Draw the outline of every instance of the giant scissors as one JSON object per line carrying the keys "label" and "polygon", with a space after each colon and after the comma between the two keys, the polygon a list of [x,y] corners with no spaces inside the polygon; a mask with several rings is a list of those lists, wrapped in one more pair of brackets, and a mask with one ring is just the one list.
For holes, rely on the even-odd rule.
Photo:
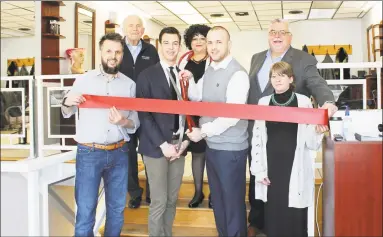
{"label": "giant scissors", "polygon": [[[173,77],[170,72],[170,69],[167,69],[167,73],[169,77],[169,80],[174,88],[176,92],[178,100],[182,100],[187,101],[188,99],[188,90],[189,82],[186,80],[179,80],[182,93],[182,95],[180,92],[176,84],[177,79]],[[178,153],[179,149],[180,150],[183,139],[184,134],[185,122],[185,116],[187,121],[188,127],[189,130],[192,131],[192,127],[195,127],[195,123],[190,115],[179,115],[181,116],[180,129],[179,131],[181,131],[180,134],[176,149]],[[179,73],[179,70],[177,66],[176,68]]]}

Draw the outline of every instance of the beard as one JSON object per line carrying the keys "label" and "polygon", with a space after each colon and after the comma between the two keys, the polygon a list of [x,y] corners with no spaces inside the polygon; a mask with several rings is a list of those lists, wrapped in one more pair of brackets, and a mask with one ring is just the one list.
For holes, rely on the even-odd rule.
{"label": "beard", "polygon": [[109,67],[108,65],[108,61],[112,61],[113,60],[117,62],[117,59],[109,59],[106,61],[104,61],[103,59],[101,60],[103,69],[105,73],[110,74],[117,74],[119,70],[121,63],[122,62],[117,63],[115,67]]}

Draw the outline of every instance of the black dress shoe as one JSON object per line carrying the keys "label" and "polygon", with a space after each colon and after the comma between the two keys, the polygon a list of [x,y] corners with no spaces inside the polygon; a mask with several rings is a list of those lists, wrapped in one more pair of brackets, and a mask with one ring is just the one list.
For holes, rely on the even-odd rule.
{"label": "black dress shoe", "polygon": [[203,201],[204,199],[204,195],[202,192],[202,196],[200,193],[199,195],[195,194],[192,200],[190,201],[188,206],[190,207],[188,208],[194,208],[198,207]]}
{"label": "black dress shoe", "polygon": [[209,194],[209,201],[208,205],[209,203],[209,208],[213,208],[213,204],[211,198],[211,194]]}
{"label": "black dress shoe", "polygon": [[128,208],[135,209],[140,207],[142,198],[140,197],[135,198],[134,199],[132,198],[129,202],[128,206],[130,207]]}
{"label": "black dress shoe", "polygon": [[146,201],[149,205],[151,202],[151,198],[150,197],[146,197]]}

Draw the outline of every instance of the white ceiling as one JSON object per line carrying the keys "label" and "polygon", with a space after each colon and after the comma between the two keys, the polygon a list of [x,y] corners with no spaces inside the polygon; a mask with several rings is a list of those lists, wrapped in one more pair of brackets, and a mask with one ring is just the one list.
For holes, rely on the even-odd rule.
{"label": "white ceiling", "polygon": [[[152,20],[164,26],[173,26],[178,28],[181,32],[188,27],[190,22],[199,23],[204,23],[211,26],[219,24],[233,31],[260,30],[267,29],[270,21],[276,18],[283,18],[289,20],[290,22],[313,19],[314,16],[324,19],[357,18],[361,18],[372,8],[376,1],[127,1],[131,4],[140,9],[152,17]],[[14,37],[29,36],[34,34],[35,27],[34,22],[34,1],[1,1],[1,38],[6,37]],[[91,34],[91,24],[79,23],[79,31],[84,34]],[[292,10],[300,10],[304,13],[293,15],[288,12]],[[87,16],[80,14],[80,22],[87,20]],[[237,12],[246,12],[247,16],[236,16]],[[20,31],[19,28],[27,28],[32,29],[29,31]],[[218,17],[212,17],[211,14],[221,14],[224,16]]]}
{"label": "white ceiling", "polygon": [[[282,18],[293,22],[302,20],[319,19],[361,18],[371,9],[376,2],[372,1],[127,1],[131,4],[152,16],[152,20],[164,26],[172,26],[177,27],[181,31],[188,27],[188,25],[195,23],[203,23],[211,26],[216,25],[221,25],[231,30],[243,31],[248,30],[263,30],[267,28],[271,20],[278,18]],[[288,13],[292,10],[301,10],[301,14],[295,15]],[[236,16],[237,12],[246,12],[246,16]],[[218,17],[212,17],[211,14],[221,14],[224,16]]]}
{"label": "white ceiling", "polygon": [[[34,16],[35,18],[35,5],[34,1],[1,1],[1,38],[10,37],[18,37],[29,36],[34,35],[35,27]],[[29,31],[24,31],[18,30],[21,28],[29,28]]]}

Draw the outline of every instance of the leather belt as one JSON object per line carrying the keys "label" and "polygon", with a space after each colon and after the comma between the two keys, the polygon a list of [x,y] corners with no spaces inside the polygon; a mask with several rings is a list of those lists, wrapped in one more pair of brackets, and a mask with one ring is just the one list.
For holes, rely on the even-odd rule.
{"label": "leather belt", "polygon": [[122,141],[118,141],[120,142],[105,145],[93,143],[79,143],[79,144],[89,147],[105,150],[112,150],[122,147],[125,143],[125,142],[123,139]]}

